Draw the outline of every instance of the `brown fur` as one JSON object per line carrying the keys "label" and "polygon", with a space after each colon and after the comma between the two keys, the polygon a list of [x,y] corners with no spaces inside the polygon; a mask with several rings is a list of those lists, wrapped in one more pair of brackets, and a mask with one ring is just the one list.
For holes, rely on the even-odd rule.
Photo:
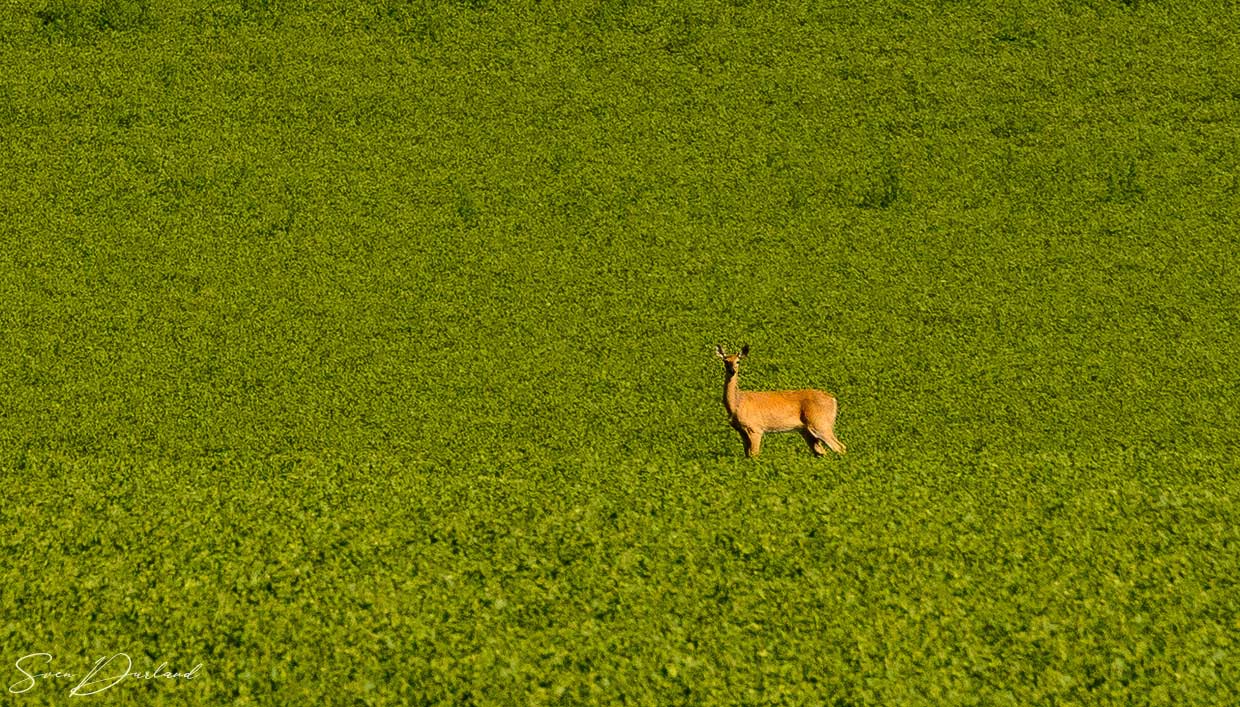
{"label": "brown fur", "polygon": [[833,429],[839,406],[835,397],[823,391],[812,389],[777,391],[740,391],[738,383],[739,361],[748,354],[748,345],[738,354],[728,354],[718,345],[716,354],[723,360],[725,368],[724,404],[730,418],[730,424],[740,433],[747,457],[755,457],[759,454],[763,435],[768,432],[799,431],[815,456],[826,455],[826,446],[840,455],[846,453],[846,447],[835,435]]}

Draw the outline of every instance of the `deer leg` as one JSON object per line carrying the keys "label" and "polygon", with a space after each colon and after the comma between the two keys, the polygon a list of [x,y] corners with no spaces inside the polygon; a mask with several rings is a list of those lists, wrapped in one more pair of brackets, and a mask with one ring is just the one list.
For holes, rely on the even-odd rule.
{"label": "deer leg", "polygon": [[812,434],[838,454],[842,455],[846,453],[846,447],[834,434],[832,429],[829,427],[825,430],[813,430]]}
{"label": "deer leg", "polygon": [[832,434],[830,438],[826,443],[831,446],[834,451],[841,455],[846,454],[847,450],[846,445]]}
{"label": "deer leg", "polygon": [[834,425],[838,409],[838,405],[834,398],[828,396],[820,405],[816,405],[812,411],[803,418],[808,432],[832,450],[837,453],[842,455],[846,453],[846,446],[834,435]]}
{"label": "deer leg", "polygon": [[815,435],[807,429],[801,431],[801,433],[812,453],[816,456],[822,456],[826,454],[826,449]]}
{"label": "deer leg", "polygon": [[747,457],[751,456],[751,445],[750,438],[744,430],[738,428],[738,432],[743,444],[745,456]]}
{"label": "deer leg", "polygon": [[757,457],[760,452],[761,444],[763,433],[757,430],[750,430],[742,433],[747,436],[746,452],[748,457]]}

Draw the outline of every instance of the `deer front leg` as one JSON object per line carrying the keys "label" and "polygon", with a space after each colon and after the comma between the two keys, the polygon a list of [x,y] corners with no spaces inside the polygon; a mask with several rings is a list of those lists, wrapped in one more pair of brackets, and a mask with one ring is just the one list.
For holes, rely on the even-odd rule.
{"label": "deer front leg", "polygon": [[763,433],[759,430],[743,430],[741,435],[745,438],[746,444],[746,455],[751,458],[759,456]]}
{"label": "deer front leg", "polygon": [[747,457],[751,456],[751,441],[745,430],[738,427],[737,430],[743,444],[745,456]]}

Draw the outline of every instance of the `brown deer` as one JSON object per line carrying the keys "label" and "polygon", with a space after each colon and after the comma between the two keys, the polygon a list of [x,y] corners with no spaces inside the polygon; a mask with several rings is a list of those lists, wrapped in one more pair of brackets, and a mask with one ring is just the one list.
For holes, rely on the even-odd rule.
{"label": "brown deer", "polygon": [[846,447],[835,435],[833,430],[838,408],[837,400],[834,396],[819,390],[810,389],[775,391],[740,391],[738,383],[739,362],[748,355],[749,347],[745,344],[739,354],[727,354],[721,345],[716,347],[717,356],[724,361],[725,379],[723,401],[732,425],[740,434],[748,457],[758,457],[763,435],[768,432],[799,431],[815,456],[826,455],[826,447],[841,455],[846,452]]}

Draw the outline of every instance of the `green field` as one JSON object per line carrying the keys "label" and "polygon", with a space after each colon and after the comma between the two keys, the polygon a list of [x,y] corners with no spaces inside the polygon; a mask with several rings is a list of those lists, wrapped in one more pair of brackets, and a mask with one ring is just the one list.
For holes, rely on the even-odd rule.
{"label": "green field", "polygon": [[[0,665],[6,704],[707,705],[1226,705],[1240,702],[1240,10],[1230,1],[910,2],[603,1],[13,0],[0,9]],[[752,346],[740,383],[750,389],[821,387],[838,395],[845,457],[813,458],[798,435],[771,436],[753,461],[726,420],[716,343]],[[129,678],[95,696],[69,697],[96,659],[121,653],[136,671],[201,669],[190,678]],[[27,666],[75,675],[24,680],[21,658]]]}

